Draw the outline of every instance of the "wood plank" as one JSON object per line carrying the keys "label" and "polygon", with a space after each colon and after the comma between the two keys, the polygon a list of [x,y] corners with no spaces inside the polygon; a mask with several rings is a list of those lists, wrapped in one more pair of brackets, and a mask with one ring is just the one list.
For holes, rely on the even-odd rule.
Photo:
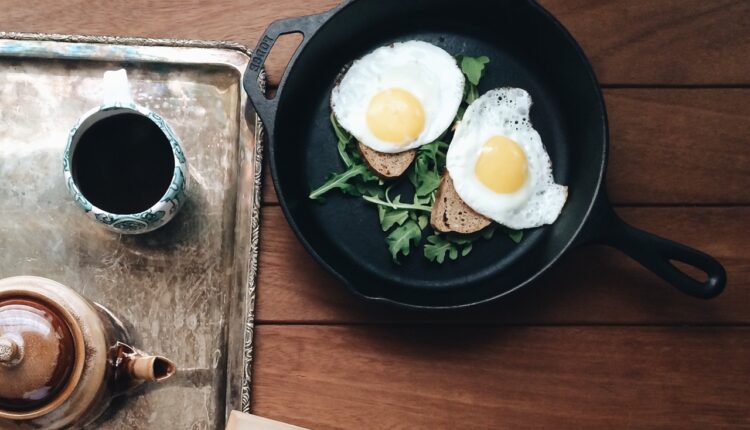
{"label": "wood plank", "polygon": [[673,90],[657,89],[653,90],[605,90],[611,129],[611,153],[608,174],[608,186],[613,200],[618,203],[677,204],[750,204],[750,134],[750,105],[746,101],[750,94],[749,89],[711,89]]}
{"label": "wood plank", "polygon": [[652,1],[630,0],[623,1],[577,0],[542,0],[541,3],[557,16],[579,42],[590,59],[601,82],[607,84],[747,84],[750,80],[750,57],[736,58],[737,53],[750,51],[750,3],[743,0],[666,0]]}
{"label": "wood plank", "polygon": [[318,429],[384,428],[433,429],[439,428],[586,429],[620,428],[685,429],[727,429],[750,428],[750,385],[746,384],[750,373],[750,328],[592,328],[469,327],[461,328],[273,326],[258,326],[257,358],[255,362],[253,412],[297,425]]}
{"label": "wood plank", "polygon": [[[653,1],[631,0],[542,0],[542,4],[555,14],[579,41],[594,64],[601,81],[606,84],[749,84],[750,73],[750,7],[750,2],[742,0],[669,0]],[[126,2],[92,2],[84,0],[63,0],[45,3],[39,7],[30,7],[28,2],[20,0],[4,0],[0,2],[3,12],[0,16],[0,30],[12,31],[130,35],[135,36],[233,40],[252,46],[272,20],[325,11],[337,4],[338,0],[257,0],[253,1],[231,0],[220,2],[195,2],[135,0]],[[286,42],[268,65],[272,81],[277,81],[294,45]]]}
{"label": "wood plank", "polygon": [[[611,129],[611,151],[608,175],[608,188],[614,202],[621,204],[750,204],[750,133],[750,104],[746,102],[750,97],[750,89],[610,89],[605,91]],[[265,203],[277,203],[268,167],[264,183]]]}
{"label": "wood plank", "polygon": [[624,208],[618,211],[628,221],[639,227],[701,249],[713,255],[724,264],[728,272],[729,287],[718,299],[703,301],[685,296],[617,251],[602,247],[591,247],[573,251],[534,286],[518,292],[495,304],[458,313],[416,313],[362,303],[351,294],[309,256],[294,236],[278,206],[263,209],[257,315],[261,322],[302,322],[379,323],[401,322],[426,323],[596,324],[678,324],[687,323],[746,324],[750,321],[750,231],[746,225],[750,215],[750,207],[720,208]]}

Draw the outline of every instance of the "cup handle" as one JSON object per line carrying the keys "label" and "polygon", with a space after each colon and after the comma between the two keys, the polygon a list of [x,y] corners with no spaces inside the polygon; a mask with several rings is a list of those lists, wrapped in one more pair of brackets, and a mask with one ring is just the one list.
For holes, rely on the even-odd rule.
{"label": "cup handle", "polygon": [[103,87],[104,105],[109,106],[126,106],[135,104],[131,94],[131,92],[126,69],[120,69],[115,71],[106,71],[103,76]]}

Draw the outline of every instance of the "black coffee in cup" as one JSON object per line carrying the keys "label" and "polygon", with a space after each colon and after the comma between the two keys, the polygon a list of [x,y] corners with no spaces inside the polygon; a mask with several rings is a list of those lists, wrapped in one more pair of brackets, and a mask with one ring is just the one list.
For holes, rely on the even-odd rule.
{"label": "black coffee in cup", "polygon": [[174,154],[169,140],[162,130],[148,117],[136,113],[122,112],[98,120],[83,132],[74,149],[71,159],[71,168],[73,180],[87,200],[100,209],[115,214],[135,214],[149,209],[162,198],[170,185],[175,169]]}

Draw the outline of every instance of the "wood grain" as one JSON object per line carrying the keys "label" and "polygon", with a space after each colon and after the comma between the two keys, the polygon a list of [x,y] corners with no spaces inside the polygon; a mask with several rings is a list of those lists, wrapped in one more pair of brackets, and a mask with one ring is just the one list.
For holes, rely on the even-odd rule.
{"label": "wood grain", "polygon": [[[542,0],[541,4],[549,9],[577,38],[592,61],[601,81],[606,84],[750,84],[750,1],[742,0],[667,0],[653,1],[631,0]],[[236,41],[252,46],[269,23],[276,19],[320,12],[337,5],[337,0],[257,0],[253,1],[229,0],[223,2],[134,0],[126,2],[92,2],[84,0],[69,0],[49,1],[35,7],[23,0],[1,0],[0,31],[53,32],[203,39],[223,39]],[[287,42],[275,52],[269,64],[270,77],[276,82],[294,46]]]}
{"label": "wood grain", "polygon": [[679,90],[656,89],[652,90],[607,90],[605,94],[609,112],[611,132],[611,153],[608,174],[608,187],[615,202],[627,204],[633,203],[650,204],[749,204],[750,197],[750,104],[746,101],[750,96],[749,89],[701,89]]}
{"label": "wood grain", "polygon": [[[713,253],[728,269],[730,283],[725,294],[708,303],[685,297],[616,251],[596,247],[572,252],[539,283],[498,304],[459,314],[417,314],[366,305],[354,299],[307,255],[292,234],[278,207],[263,209],[254,378],[253,413],[313,428],[697,428],[749,428],[750,326],[750,287],[750,187],[749,88],[750,74],[750,2],[742,0],[540,0],[578,38],[605,86],[612,130],[609,188],[615,202],[630,205],[730,205],[726,207],[628,207],[619,211],[630,223]],[[0,0],[0,31],[46,32],[230,40],[252,46],[271,20],[323,11],[337,4],[338,0],[271,0],[90,2],[83,0],[47,1],[35,4],[19,0]],[[281,41],[267,62],[272,84],[277,81],[296,43],[290,38]],[[276,198],[266,189],[266,202]]]}
{"label": "wood grain", "polygon": [[[608,188],[613,202],[623,204],[750,204],[750,133],[750,102],[750,89],[610,89],[605,91],[611,130],[611,149],[608,174]],[[277,201],[267,167],[264,189],[265,202],[273,204]]]}
{"label": "wood grain", "polygon": [[750,428],[750,385],[746,384],[750,368],[750,328],[582,328],[478,327],[455,328],[375,327],[291,327],[259,326],[253,402],[255,413],[314,429],[402,428],[406,429],[473,428],[547,429],[643,429],[727,429]]}
{"label": "wood grain", "polygon": [[747,84],[750,80],[750,57],[738,58],[737,53],[750,51],[750,2],[742,0],[664,0],[652,1],[630,0],[623,1],[615,0],[546,0],[540,2],[556,15],[577,39],[592,62],[601,82],[605,84]]}
{"label": "wood grain", "polygon": [[639,227],[698,248],[713,255],[724,264],[728,272],[729,285],[723,295],[711,301],[701,301],[683,295],[617,251],[602,247],[593,247],[577,250],[566,257],[536,285],[521,291],[496,304],[465,312],[441,314],[415,313],[361,303],[309,256],[291,232],[279,207],[263,209],[257,315],[261,322],[389,323],[398,322],[429,323],[590,324],[750,324],[750,231],[746,226],[750,213],[750,208],[625,208],[618,210],[624,219]]}

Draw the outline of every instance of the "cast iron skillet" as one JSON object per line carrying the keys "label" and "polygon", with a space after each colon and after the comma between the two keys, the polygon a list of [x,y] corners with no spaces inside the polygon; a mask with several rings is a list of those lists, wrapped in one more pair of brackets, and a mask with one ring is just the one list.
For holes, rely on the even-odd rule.
{"label": "cast iron skillet", "polygon": [[[589,62],[571,35],[544,9],[531,0],[352,0],[322,14],[275,21],[261,37],[243,83],[266,129],[273,180],[282,209],[299,240],[318,261],[357,294],[368,299],[421,308],[457,308],[492,300],[530,283],[548,269],[565,252],[582,244],[601,243],[618,248],[677,288],[693,297],[710,298],[720,294],[726,283],[725,270],[715,259],[701,252],[639,230],[624,223],[612,210],[604,186],[608,144],[608,125],[603,97]],[[569,198],[556,224],[526,232],[524,240],[517,246],[501,233],[490,241],[478,242],[469,256],[439,265],[427,261],[418,250],[397,266],[390,260],[374,207],[360,199],[331,194],[324,205],[308,200],[309,191],[323,182],[330,172],[342,170],[329,117],[329,98],[335,79],[345,65],[381,45],[408,39],[424,40],[440,46],[452,54],[487,55],[492,59],[479,91],[510,85],[526,89],[533,96],[532,122],[541,135],[551,157],[556,181],[569,186]],[[289,64],[274,99],[267,99],[256,83],[266,58],[278,36],[290,33],[303,33],[304,39]],[[708,279],[701,283],[675,266],[671,261],[681,261],[706,273]]]}

